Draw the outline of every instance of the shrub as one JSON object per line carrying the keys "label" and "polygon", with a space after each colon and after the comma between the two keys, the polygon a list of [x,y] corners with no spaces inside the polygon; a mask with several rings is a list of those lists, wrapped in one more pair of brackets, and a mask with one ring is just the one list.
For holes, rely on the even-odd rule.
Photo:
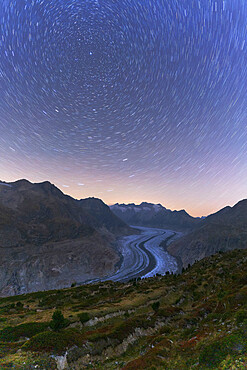
{"label": "shrub", "polygon": [[228,353],[227,349],[223,346],[221,342],[215,342],[205,347],[199,357],[199,362],[201,365],[205,365],[210,368],[213,368],[221,363],[226,357]]}
{"label": "shrub", "polygon": [[155,318],[148,320],[146,315],[137,315],[135,316],[134,316],[124,320],[123,322],[119,323],[114,327],[110,326],[99,329],[96,334],[96,332],[90,337],[90,341],[98,341],[99,339],[103,339],[117,341],[118,343],[122,341],[127,337],[134,332],[136,328],[140,328],[147,329],[151,327],[154,327],[155,323]]}
{"label": "shrub", "polygon": [[243,353],[246,353],[247,349],[246,333],[244,334],[239,331],[226,337],[223,339],[216,341],[205,347],[201,353],[199,358],[199,362],[201,365],[205,365],[210,368],[214,368],[214,367],[219,365],[228,355],[235,355]]}
{"label": "shrub", "polygon": [[247,320],[247,310],[242,310],[238,311],[238,312],[236,316],[236,320],[237,324],[241,324],[242,323],[246,320]]}
{"label": "shrub", "polygon": [[136,328],[141,328],[146,329],[150,327],[154,326],[154,319],[153,321],[149,321],[145,315],[136,315],[138,316],[131,317],[123,322],[119,325],[113,329],[113,332],[108,334],[109,339],[110,338],[117,339],[121,341],[125,339],[129,334],[133,333]]}
{"label": "shrub", "polygon": [[81,323],[83,324],[88,321],[90,320],[90,316],[87,312],[83,312],[78,315],[78,316],[80,320]]}
{"label": "shrub", "polygon": [[61,311],[60,310],[56,310],[53,314],[51,323],[51,327],[54,331],[58,331],[67,326],[67,319],[66,321]]}
{"label": "shrub", "polygon": [[21,337],[25,337],[29,338],[37,334],[38,333],[43,332],[48,329],[49,324],[47,323],[25,323],[27,324],[22,324],[15,327],[7,327],[0,331],[0,341],[7,342],[13,342],[18,341]]}
{"label": "shrub", "polygon": [[16,307],[20,309],[22,309],[24,306],[25,305],[21,302],[19,300],[16,304]]}
{"label": "shrub", "polygon": [[158,300],[156,303],[155,301],[152,305],[152,309],[156,312],[157,312],[160,306],[160,302]]}
{"label": "shrub", "polygon": [[220,368],[221,370],[238,369],[243,370],[247,368],[247,356],[242,356],[235,358],[228,356],[222,363],[221,361]]}
{"label": "shrub", "polygon": [[42,333],[36,335],[26,342],[22,347],[25,350],[35,351],[42,352],[50,352],[58,354],[62,354],[70,347],[74,345],[78,346],[78,347],[82,345],[84,341],[82,336],[78,330],[74,329],[65,329],[58,332],[50,331],[46,331]]}

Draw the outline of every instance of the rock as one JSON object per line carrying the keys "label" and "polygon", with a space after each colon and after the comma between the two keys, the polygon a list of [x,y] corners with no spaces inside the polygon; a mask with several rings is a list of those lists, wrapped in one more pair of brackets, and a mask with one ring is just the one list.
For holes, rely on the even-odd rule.
{"label": "rock", "polygon": [[[220,251],[229,251],[235,249],[242,249],[247,248],[247,235],[246,231],[247,227],[247,198],[238,203],[233,207],[226,207],[214,214],[200,221],[195,230],[169,245],[167,251],[172,255],[180,259],[181,259],[184,268],[191,264],[206,257],[217,253]],[[224,273],[221,269],[219,274]]]}
{"label": "rock", "polygon": [[114,271],[120,257],[116,251],[114,243],[118,235],[132,233],[131,229],[111,212],[108,206],[99,199],[92,198],[77,200],[64,194],[57,188],[48,182],[33,184],[25,180],[21,180],[0,187],[0,296],[16,295],[30,292],[69,287],[75,281],[80,283],[104,276]]}
{"label": "rock", "polygon": [[185,210],[176,211],[172,211],[164,207],[160,204],[155,204],[144,202],[139,205],[133,204],[116,204],[110,207],[113,212],[116,215],[125,222],[130,225],[136,225],[149,227],[153,227],[176,230],[179,231],[186,231],[193,229],[200,221],[200,219],[191,217]]}
{"label": "rock", "polygon": [[67,355],[67,351],[64,356],[54,356],[54,359],[56,363],[57,367],[58,370],[63,370],[68,369]]}

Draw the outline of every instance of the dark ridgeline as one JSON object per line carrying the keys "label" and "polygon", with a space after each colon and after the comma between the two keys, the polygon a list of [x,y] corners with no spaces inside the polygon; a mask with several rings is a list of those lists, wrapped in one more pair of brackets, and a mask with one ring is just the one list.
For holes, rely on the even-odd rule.
{"label": "dark ridgeline", "polygon": [[[1,246],[9,245],[14,246],[22,245],[28,242],[38,244],[49,241],[57,241],[66,238],[73,238],[90,235],[94,233],[96,229],[104,228],[109,231],[118,234],[128,232],[128,226],[111,212],[108,206],[99,199],[95,198],[91,198],[83,200],[76,200],[69,196],[65,195],[56,187],[47,181],[39,184],[33,184],[25,180],[20,180],[5,186],[0,186],[0,218]],[[10,241],[10,229],[12,234],[16,235],[15,241]]]}
{"label": "dark ridgeline", "polygon": [[132,233],[130,227],[111,212],[108,206],[99,199],[93,198],[82,200],[76,200],[69,196],[65,195],[57,188],[49,182],[45,182],[38,184],[33,184],[26,180],[21,180],[11,183],[0,182],[0,294],[10,294],[70,285],[72,280],[76,281],[101,276],[113,270],[119,258],[114,249],[115,236]]}
{"label": "dark ridgeline", "polygon": [[195,262],[195,261],[214,254],[220,251],[229,251],[235,249],[242,249],[247,248],[247,199],[244,199],[236,204],[234,207],[226,207],[215,213],[200,221],[195,230],[171,244],[168,248],[169,253],[181,259],[184,267]]}

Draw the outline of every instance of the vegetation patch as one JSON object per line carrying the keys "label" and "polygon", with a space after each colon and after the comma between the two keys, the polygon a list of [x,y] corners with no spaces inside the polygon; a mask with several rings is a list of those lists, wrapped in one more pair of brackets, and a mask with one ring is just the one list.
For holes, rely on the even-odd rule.
{"label": "vegetation patch", "polygon": [[[141,280],[129,283],[117,283],[109,282],[85,285],[72,288],[33,293],[15,297],[0,298],[0,369],[14,368],[20,370],[40,369],[45,370],[57,369],[51,354],[63,356],[67,349],[74,348],[68,357],[69,368],[117,369],[196,370],[216,369],[220,370],[247,369],[246,361],[247,355],[247,317],[247,288],[246,284],[247,268],[247,250],[240,250],[216,255],[197,262],[182,274],[161,276]],[[94,325],[90,328],[85,325],[78,325],[79,320],[83,324],[90,319],[94,320]]]}
{"label": "vegetation patch", "polygon": [[247,351],[247,332],[244,333],[239,331],[235,333],[230,335],[229,335],[222,339],[218,339],[208,345],[204,347],[199,357],[199,363],[208,367],[209,368],[214,368],[220,364],[228,355],[234,356],[238,356],[240,354],[245,354]]}
{"label": "vegetation patch", "polygon": [[44,332],[49,327],[49,323],[45,322],[38,323],[36,322],[31,322],[33,323],[28,323],[19,325],[14,327],[9,326],[0,331],[0,341],[5,342],[14,342],[19,340],[22,338],[30,338],[37,334],[41,332]]}
{"label": "vegetation patch", "polygon": [[87,312],[83,312],[78,315],[78,316],[80,320],[81,323],[83,324],[88,321],[90,320],[90,316]]}
{"label": "vegetation patch", "polygon": [[58,332],[51,331],[47,331],[38,334],[33,337],[25,343],[22,347],[24,350],[50,353],[61,354],[65,353],[66,350],[74,345],[80,347],[84,343],[84,339],[82,334],[78,330],[74,329],[65,329]]}

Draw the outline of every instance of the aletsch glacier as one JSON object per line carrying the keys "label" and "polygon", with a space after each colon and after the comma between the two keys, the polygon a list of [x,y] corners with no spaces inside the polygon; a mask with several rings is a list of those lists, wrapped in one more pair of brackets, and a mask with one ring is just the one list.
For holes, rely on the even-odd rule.
{"label": "aletsch glacier", "polygon": [[119,281],[126,281],[130,279],[139,277],[144,278],[155,276],[157,274],[163,275],[168,271],[173,273],[177,271],[178,267],[176,259],[167,252],[165,251],[164,247],[160,245],[166,239],[168,244],[174,240],[182,236],[182,233],[171,230],[153,228],[130,226],[141,231],[141,234],[127,236],[119,239],[118,250],[122,257],[122,261],[121,266],[114,274],[110,275],[103,279],[99,279],[102,281],[106,280]]}

